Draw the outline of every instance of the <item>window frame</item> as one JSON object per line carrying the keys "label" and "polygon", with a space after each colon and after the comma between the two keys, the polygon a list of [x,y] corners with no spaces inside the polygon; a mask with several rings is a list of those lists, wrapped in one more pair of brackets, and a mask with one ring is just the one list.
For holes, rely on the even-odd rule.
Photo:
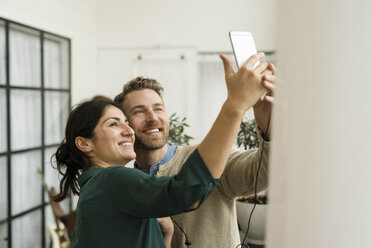
{"label": "window frame", "polygon": [[[0,22],[4,24],[5,38],[5,84],[0,84],[0,89],[5,91],[6,101],[6,152],[0,151],[0,157],[6,158],[7,182],[6,198],[7,208],[6,219],[0,219],[0,224],[7,224],[7,237],[6,241],[0,241],[1,242],[7,242],[7,247],[12,247],[12,224],[14,220],[36,212],[41,210],[41,242],[43,248],[49,246],[46,243],[46,230],[45,226],[46,216],[46,209],[50,204],[49,200],[45,200],[45,192],[40,183],[41,193],[41,204],[16,214],[12,214],[12,179],[11,175],[12,169],[12,155],[25,153],[32,151],[41,151],[41,169],[44,176],[45,166],[50,163],[45,159],[45,153],[47,149],[57,147],[61,141],[56,143],[46,145],[45,124],[45,93],[50,92],[68,93],[68,107],[67,111],[71,110],[71,87],[72,83],[71,76],[71,39],[63,36],[39,29],[20,23],[16,22],[0,17]],[[10,67],[9,63],[10,55],[10,46],[9,42],[10,29],[10,25],[15,25],[35,31],[39,34],[40,46],[40,87],[26,86],[19,86],[11,85],[10,80]],[[12,128],[11,123],[11,90],[19,90],[36,91],[41,93],[41,146],[30,147],[26,149],[12,150],[11,145],[11,132]],[[45,67],[44,60],[44,41],[50,37],[54,37],[67,43],[67,61],[67,72],[68,88],[45,87],[44,71]],[[68,200],[69,207],[71,212],[72,206],[72,200],[70,196]]]}

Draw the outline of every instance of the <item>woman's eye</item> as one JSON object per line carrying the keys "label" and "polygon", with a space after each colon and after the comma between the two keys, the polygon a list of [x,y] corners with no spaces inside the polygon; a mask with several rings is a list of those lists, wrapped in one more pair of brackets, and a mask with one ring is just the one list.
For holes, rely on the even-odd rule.
{"label": "woman's eye", "polygon": [[111,126],[118,126],[118,123],[116,122],[114,122],[109,125]]}

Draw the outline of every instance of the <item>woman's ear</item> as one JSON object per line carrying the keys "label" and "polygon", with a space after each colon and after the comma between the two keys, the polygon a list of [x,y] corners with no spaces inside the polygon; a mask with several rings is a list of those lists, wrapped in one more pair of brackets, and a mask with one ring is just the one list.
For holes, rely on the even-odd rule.
{"label": "woman's ear", "polygon": [[77,148],[81,151],[85,153],[88,153],[92,151],[93,149],[92,145],[89,139],[79,136],[75,138],[75,144]]}

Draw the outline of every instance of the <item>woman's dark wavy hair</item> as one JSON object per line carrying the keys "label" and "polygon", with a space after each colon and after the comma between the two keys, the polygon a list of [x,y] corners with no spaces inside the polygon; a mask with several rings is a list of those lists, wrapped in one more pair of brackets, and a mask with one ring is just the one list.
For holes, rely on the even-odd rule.
{"label": "woman's dark wavy hair", "polygon": [[79,104],[75,107],[73,109],[69,115],[65,131],[65,137],[56,152],[51,158],[55,157],[56,164],[56,168],[62,176],[60,183],[60,193],[54,197],[54,201],[61,201],[67,197],[71,191],[74,195],[79,195],[80,188],[78,184],[77,179],[83,170],[85,170],[91,166],[90,158],[76,147],[75,142],[76,137],[80,136],[86,138],[94,138],[94,130],[99,120],[103,115],[107,106],[111,105],[117,107],[123,111],[121,106],[111,101],[99,100],[91,100]]}

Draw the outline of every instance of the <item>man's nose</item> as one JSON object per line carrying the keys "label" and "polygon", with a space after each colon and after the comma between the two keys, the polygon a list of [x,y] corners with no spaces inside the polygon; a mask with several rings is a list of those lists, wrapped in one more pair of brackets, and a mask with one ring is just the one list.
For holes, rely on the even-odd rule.
{"label": "man's nose", "polygon": [[156,114],[152,109],[150,112],[149,110],[146,114],[146,121],[156,121],[158,120],[158,116]]}

